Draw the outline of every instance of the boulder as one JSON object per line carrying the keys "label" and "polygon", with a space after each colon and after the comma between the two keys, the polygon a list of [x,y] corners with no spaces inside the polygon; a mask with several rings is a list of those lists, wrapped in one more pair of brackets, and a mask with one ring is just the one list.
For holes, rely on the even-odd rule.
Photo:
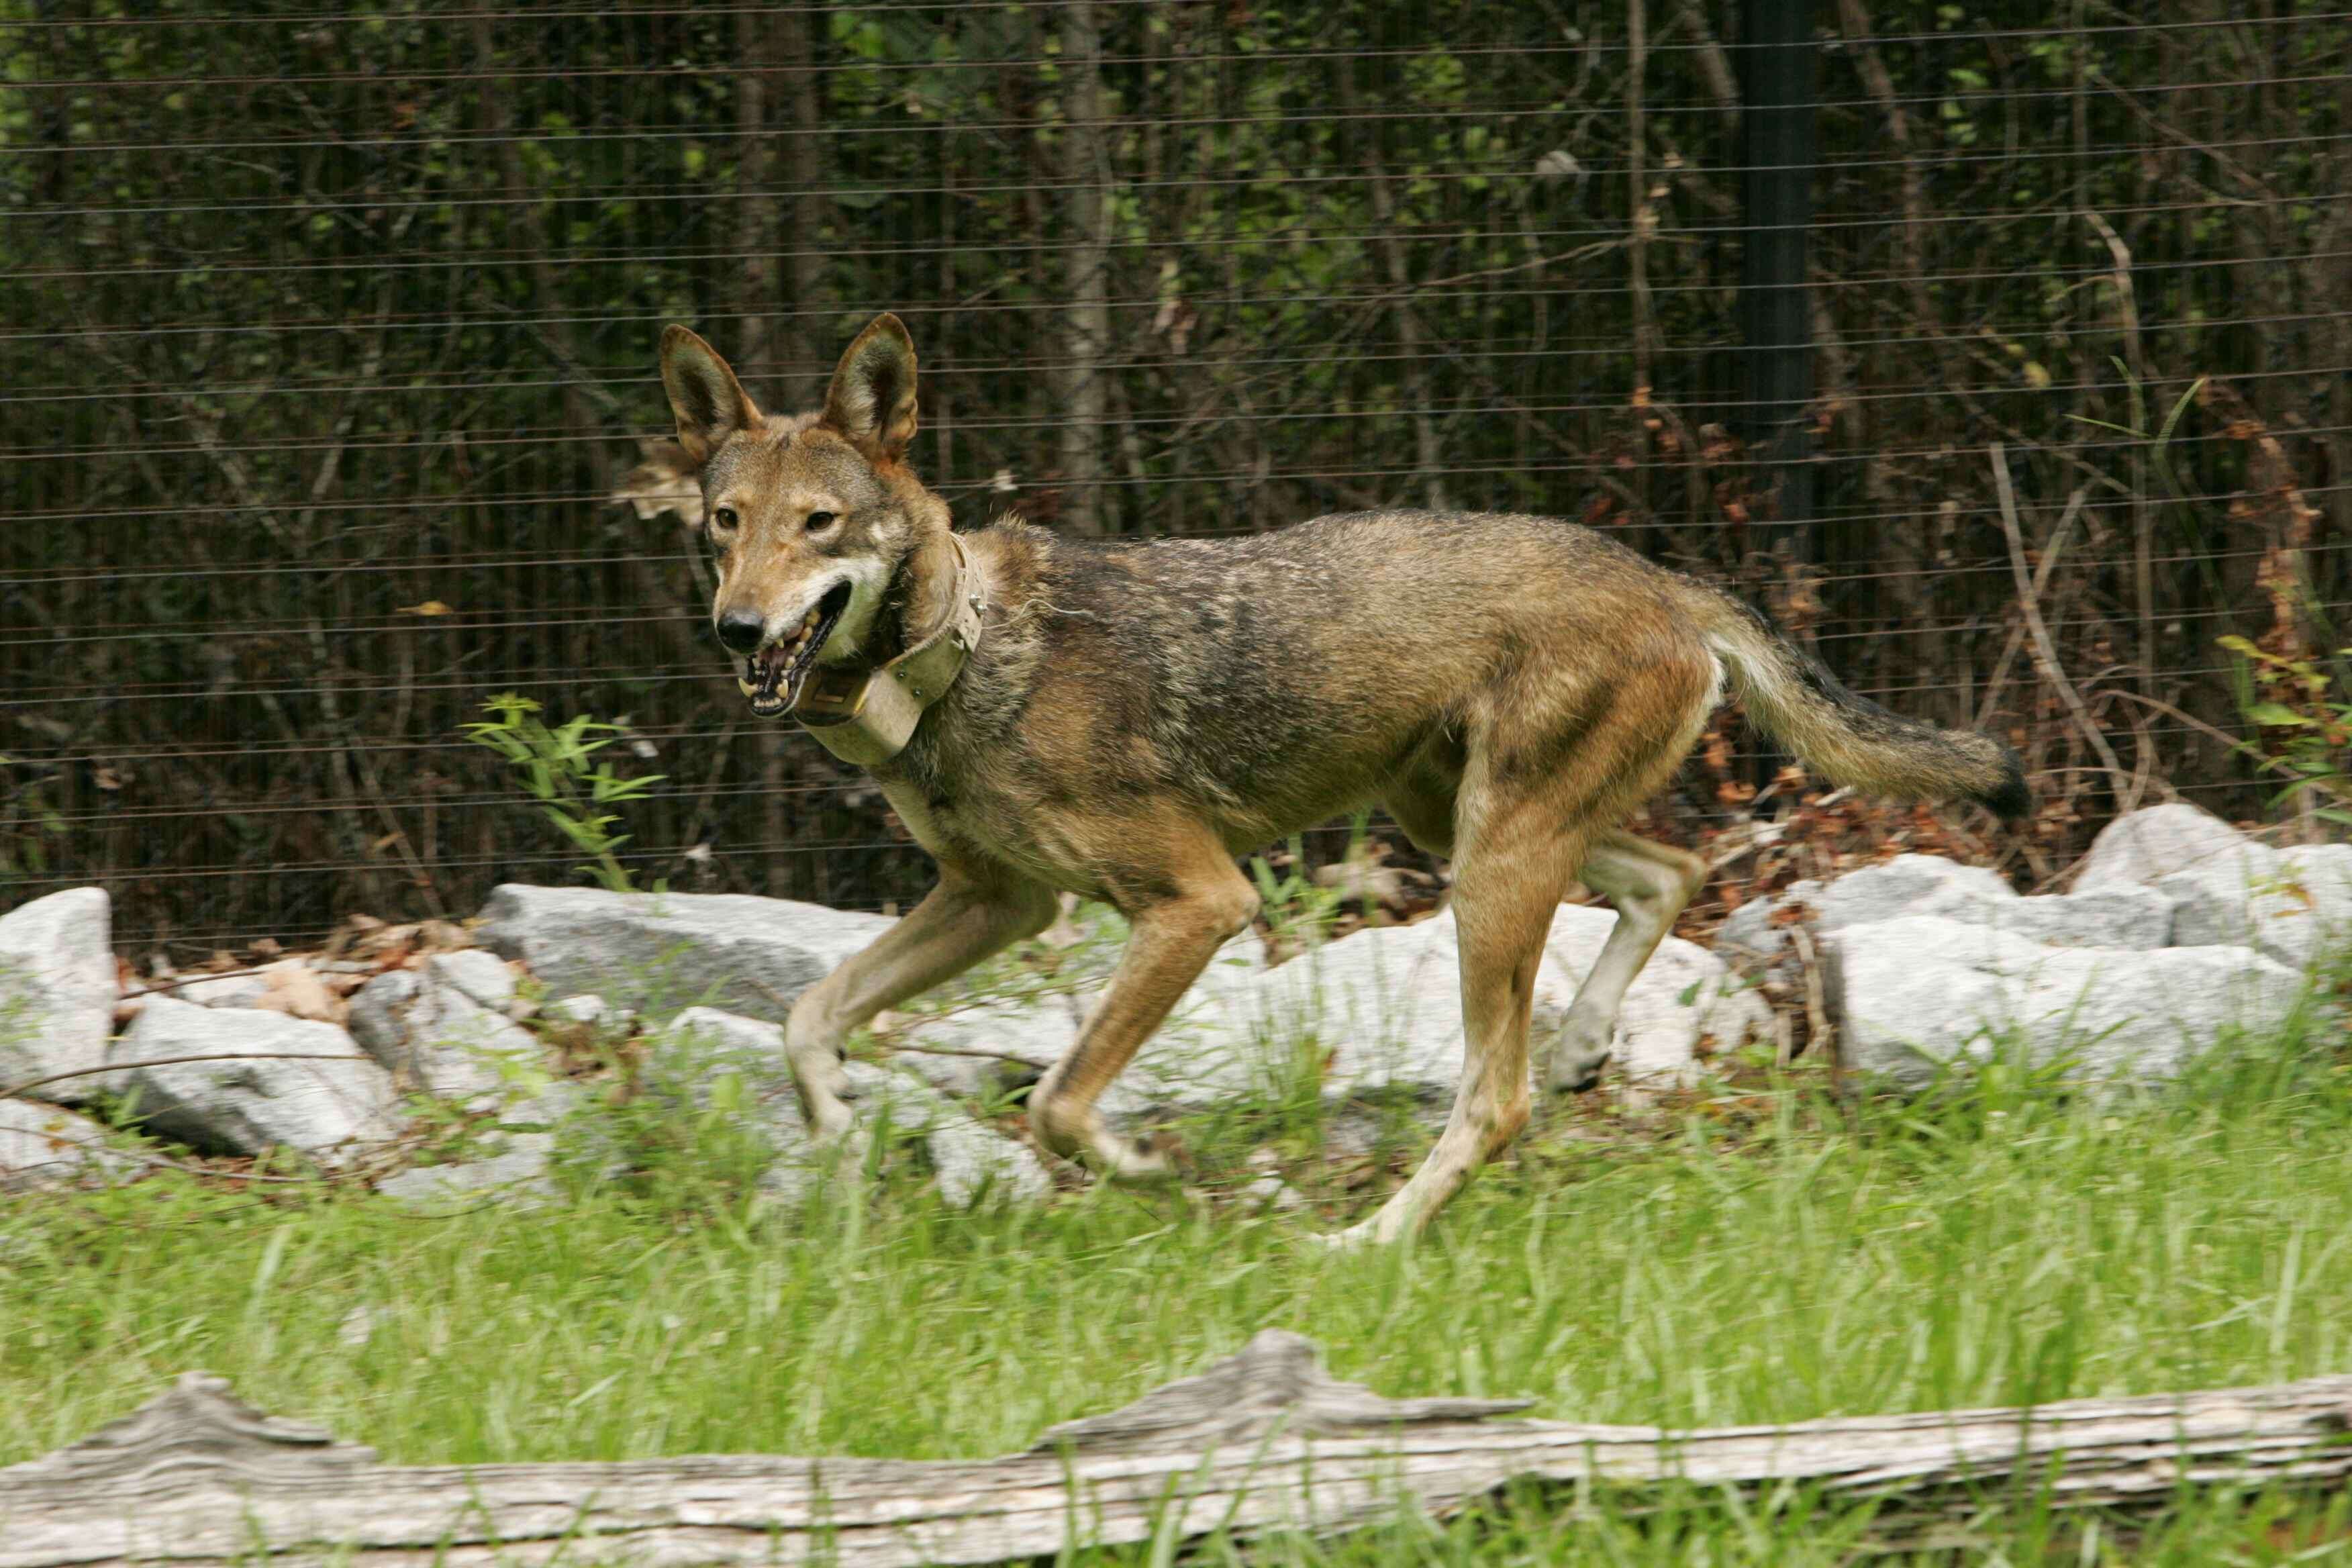
{"label": "boulder", "polygon": [[521,960],[551,994],[593,990],[612,1003],[643,1010],[704,1003],[748,1016],[782,1021],[794,997],[892,924],[887,917],[746,895],[618,894],[600,889],[508,884],[496,889],[485,908],[478,941],[502,957]]}
{"label": "boulder", "polygon": [[908,1019],[887,1038],[898,1052],[891,1064],[949,1093],[979,1099],[1002,1082],[1024,1076],[1030,1071],[1021,1063],[989,1057],[944,1054],[963,1051],[995,1051],[1047,1068],[1075,1042],[1082,1019],[1080,999],[1068,994],[1050,993],[1028,998],[987,1000],[937,1016]]}
{"label": "boulder", "polygon": [[809,1148],[808,1131],[785,1058],[782,1027],[774,1023],[699,1005],[678,1014],[668,1026],[646,1039],[638,1081],[646,1092],[702,1110],[710,1106],[712,1088],[722,1075],[733,1074],[740,1080],[751,1121],[779,1158],[803,1155]]}
{"label": "boulder", "polygon": [[498,1195],[528,1206],[537,1206],[555,1195],[555,1187],[547,1172],[555,1140],[551,1133],[509,1134],[501,1152],[476,1161],[412,1168],[377,1182],[375,1191],[387,1197],[430,1212],[468,1206]]}
{"label": "boulder", "polygon": [[[437,954],[420,970],[393,970],[374,977],[352,996],[349,1013],[349,1031],[368,1054],[392,1072],[403,1087],[477,1108],[494,1104],[518,1078],[513,1070],[537,1062],[541,1055],[539,1040],[475,993],[459,987],[440,963],[445,958],[479,957],[507,979],[506,998],[512,1000],[512,978],[503,963],[488,953]],[[497,995],[497,988],[478,984],[485,977],[477,973],[477,990]]]}
{"label": "boulder", "polygon": [[2095,840],[2075,879],[2076,897],[2144,887],[2167,900],[2174,909],[2167,944],[2173,947],[2249,946],[2289,967],[2304,968],[2352,940],[2352,845],[2327,845],[2272,848],[2193,805],[2171,804],[2132,813],[2110,824]]}
{"label": "boulder", "polygon": [[2231,868],[2243,877],[2268,869],[2276,854],[2210,814],[2188,804],[2177,803],[2145,808],[2116,818],[2100,832],[2081,861],[2073,885],[2077,893],[2116,885],[2153,886],[2175,873]]}
{"label": "boulder", "polygon": [[2173,944],[2186,948],[2217,945],[2251,945],[2278,962],[2301,970],[2352,938],[2352,846],[2301,846],[2279,852],[2251,843],[2242,856],[2221,856],[2158,878],[2154,889],[2174,901]]}
{"label": "boulder", "polygon": [[2113,883],[2067,895],[2020,897],[1992,872],[1930,856],[1907,854],[1825,882],[1802,879],[1769,898],[1750,900],[1733,912],[1718,930],[1715,945],[1725,955],[1749,966],[1780,964],[1792,956],[1785,911],[1794,908],[1817,934],[1906,917],[1936,917],[2012,932],[2044,945],[2150,949],[2167,946],[2171,939],[2174,900],[2162,892],[2131,884]]}
{"label": "boulder", "polygon": [[[1719,957],[1696,944],[1671,935],[1664,939],[1628,990],[1618,1016],[1615,1060],[1627,1081],[1650,1088],[1689,1083],[1706,1055],[1736,1049],[1751,1037],[1769,1036],[1774,1025],[1770,1009]],[[1547,962],[1537,981],[1538,1009],[1563,1016],[1619,918],[1612,910],[1565,905],[1555,913],[1547,946]]]}
{"label": "boulder", "polygon": [[1307,1201],[1302,1194],[1289,1184],[1277,1173],[1269,1173],[1255,1178],[1242,1188],[1239,1195],[1241,1203],[1249,1207],[1289,1212],[1304,1208]]}
{"label": "boulder", "polygon": [[938,1192],[950,1207],[965,1210],[983,1202],[1024,1202],[1040,1200],[1052,1192],[1052,1182],[1041,1161],[1028,1146],[988,1126],[916,1076],[856,1061],[846,1068],[863,1126],[869,1132],[887,1120],[891,1127],[919,1139],[932,1168]]}
{"label": "boulder", "polygon": [[1750,900],[1733,912],[1717,932],[1717,946],[1750,958],[1777,961],[1786,955],[1789,941],[1781,911],[1798,906],[1817,930],[1827,931],[1846,925],[1873,923],[1908,913],[1980,921],[2020,900],[1994,873],[1937,857],[1906,853],[1885,863],[1864,867],[1826,882],[1805,879],[1770,898]]}
{"label": "boulder", "polygon": [[517,977],[511,967],[495,954],[478,948],[432,953],[425,960],[424,972],[433,983],[455,992],[489,1011],[511,1015],[517,1008]]}
{"label": "boulder", "polygon": [[2284,1022],[2304,993],[2299,973],[2244,946],[2149,951],[2052,947],[1983,924],[1941,917],[1905,915],[1886,921],[1844,927],[1823,936],[1826,1000],[1837,1022],[1839,1047],[1848,1065],[1907,1089],[1932,1083],[1946,1064],[1985,1059],[2012,1035],[2037,1065],[2066,1058],[2071,1078],[2104,1085],[2162,1082],[2233,1027],[2258,1031]]}
{"label": "boulder", "polygon": [[109,1131],[100,1123],[58,1107],[25,1100],[0,1100],[0,1194],[57,1186],[102,1185],[129,1178],[139,1171],[139,1163],[109,1147]]}
{"label": "boulder", "polygon": [[[0,1089],[59,1074],[103,1067],[119,990],[116,962],[110,947],[110,901],[100,888],[62,890],[26,903],[0,917]],[[102,1090],[103,1077],[92,1075],[44,1084],[37,1091],[43,1099],[68,1104],[85,1103]]]}
{"label": "boulder", "polygon": [[176,1000],[210,1007],[252,1007],[257,1005],[269,990],[269,977],[257,970],[178,982],[163,994]]}
{"label": "boulder", "polygon": [[2088,891],[2016,898],[1994,910],[1980,923],[2049,946],[2151,951],[2171,945],[2175,914],[2174,901],[2158,889],[2116,883]]}
{"label": "boulder", "polygon": [[564,1024],[595,1026],[610,1024],[617,1026],[628,1021],[628,1016],[623,1010],[614,1008],[601,996],[593,994],[583,994],[562,997],[545,1005],[540,1011],[541,1017]]}
{"label": "boulder", "polygon": [[1308,949],[1272,970],[1242,972],[1221,988],[1212,980],[1213,1014],[1192,1021],[1212,1037],[1187,1052],[1200,1087],[1212,1100],[1225,1100],[1243,1088],[1278,1094],[1302,1050],[1322,1058],[1324,1097],[1334,1100],[1392,1090],[1432,1100],[1451,1091],[1463,1058],[1464,1027],[1459,997],[1458,929],[1449,910],[1423,922],[1365,929]]}
{"label": "boulder", "polygon": [[958,1115],[936,1124],[924,1139],[941,1200],[960,1211],[985,1203],[1024,1203],[1041,1201],[1051,1194],[1054,1184],[1041,1160],[1030,1147],[966,1115]]}
{"label": "boulder", "polygon": [[[1325,1100],[1402,1093],[1435,1110],[1451,1101],[1465,1054],[1458,931],[1450,910],[1413,924],[1367,929],[1320,945],[1271,970],[1245,968],[1205,976],[1104,1099],[1108,1112],[1129,1117],[1148,1108],[1198,1109],[1251,1093],[1286,1094],[1302,1071],[1320,1071]],[[1693,944],[1669,936],[1631,987],[1619,1014],[1616,1057],[1629,1082],[1654,1086],[1690,1080],[1707,1044],[1728,1050],[1770,1025],[1769,1013],[1717,957]],[[1530,1073],[1539,1076],[1543,1056],[1618,918],[1613,910],[1570,906],[1557,911],[1537,973]]]}
{"label": "boulder", "polygon": [[268,1012],[212,1009],[160,996],[149,999],[131,1027],[116,1043],[110,1060],[126,1063],[185,1055],[224,1058],[131,1068],[110,1075],[121,1092],[133,1097],[134,1114],[152,1131],[206,1153],[251,1155],[280,1145],[328,1159],[394,1131],[397,1094],[392,1077],[338,1026]]}

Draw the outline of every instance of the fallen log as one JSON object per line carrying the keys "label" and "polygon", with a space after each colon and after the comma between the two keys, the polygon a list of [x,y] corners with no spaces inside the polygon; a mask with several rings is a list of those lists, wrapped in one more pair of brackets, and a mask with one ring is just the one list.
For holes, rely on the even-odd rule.
{"label": "fallen log", "polygon": [[830,1561],[849,1568],[999,1562],[1173,1534],[1341,1529],[1385,1515],[1405,1498],[1442,1512],[1525,1477],[1624,1489],[1814,1483],[1832,1493],[1885,1499],[1881,1513],[1930,1521],[1973,1510],[2006,1485],[2069,1503],[2111,1505],[2163,1500],[2185,1483],[2340,1482],[2352,1469],[2352,1376],[2321,1378],[2273,1387],[1683,1432],[1498,1418],[1529,1401],[1386,1398],[1328,1376],[1310,1341],[1268,1330],[1233,1357],[1110,1414],[1057,1426],[1025,1453],[977,1462],[725,1456],[616,1462],[395,1467],[312,1426],[256,1413],[201,1373],[78,1445],[0,1472],[0,1568],[105,1568],[143,1563],[474,1568],[621,1560],[647,1568]]}

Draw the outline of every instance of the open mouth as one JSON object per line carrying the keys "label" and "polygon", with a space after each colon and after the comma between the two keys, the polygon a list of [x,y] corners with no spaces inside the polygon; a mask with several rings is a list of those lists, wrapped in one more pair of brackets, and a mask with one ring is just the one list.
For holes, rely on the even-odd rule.
{"label": "open mouth", "polygon": [[768,718],[785,711],[796,701],[820,652],[851,602],[852,587],[846,581],[828,591],[789,636],[770,641],[746,658],[738,681],[755,714]]}

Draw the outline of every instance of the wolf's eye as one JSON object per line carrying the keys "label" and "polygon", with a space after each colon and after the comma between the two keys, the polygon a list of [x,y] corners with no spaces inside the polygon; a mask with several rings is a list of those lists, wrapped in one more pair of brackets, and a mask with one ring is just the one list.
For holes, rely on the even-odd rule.
{"label": "wolf's eye", "polygon": [[817,510],[809,514],[805,525],[806,531],[811,532],[819,531],[835,521],[836,514],[829,511]]}
{"label": "wolf's eye", "polygon": [[712,512],[711,523],[714,530],[732,532],[740,524],[740,516],[734,509],[728,507],[719,507]]}

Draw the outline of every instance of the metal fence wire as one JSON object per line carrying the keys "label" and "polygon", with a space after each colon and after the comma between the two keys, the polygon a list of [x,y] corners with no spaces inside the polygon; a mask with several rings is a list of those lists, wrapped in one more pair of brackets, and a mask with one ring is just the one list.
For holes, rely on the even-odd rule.
{"label": "metal fence wire", "polygon": [[[876,908],[914,896],[929,873],[869,784],[788,729],[751,720],[709,631],[704,547],[677,519],[614,501],[617,478],[669,424],[654,363],[666,321],[700,329],[772,408],[811,407],[847,335],[881,308],[908,320],[924,363],[917,466],[971,527],[1008,510],[1072,534],[1141,537],[1262,531],[1328,510],[1401,503],[1541,511],[1586,522],[1764,605],[1857,688],[1914,715],[1998,731],[2025,752],[2045,805],[2016,851],[2055,868],[2118,805],[2177,792],[2239,816],[2261,810],[2224,634],[2329,654],[2352,494],[2352,11],[2289,0],[1894,5],[1859,0],[1637,0],[1615,6],[1232,0],[795,5],[376,0],[0,0],[0,424],[1,871],[11,901],[68,883],[104,883],[127,948],[203,951],[314,936],[348,914],[467,916],[497,880],[564,881],[578,858],[461,728],[499,690],[629,726],[618,766],[665,780],[628,811],[626,859],[644,879]],[[1716,749],[1652,815],[1687,837],[1769,769]]]}

